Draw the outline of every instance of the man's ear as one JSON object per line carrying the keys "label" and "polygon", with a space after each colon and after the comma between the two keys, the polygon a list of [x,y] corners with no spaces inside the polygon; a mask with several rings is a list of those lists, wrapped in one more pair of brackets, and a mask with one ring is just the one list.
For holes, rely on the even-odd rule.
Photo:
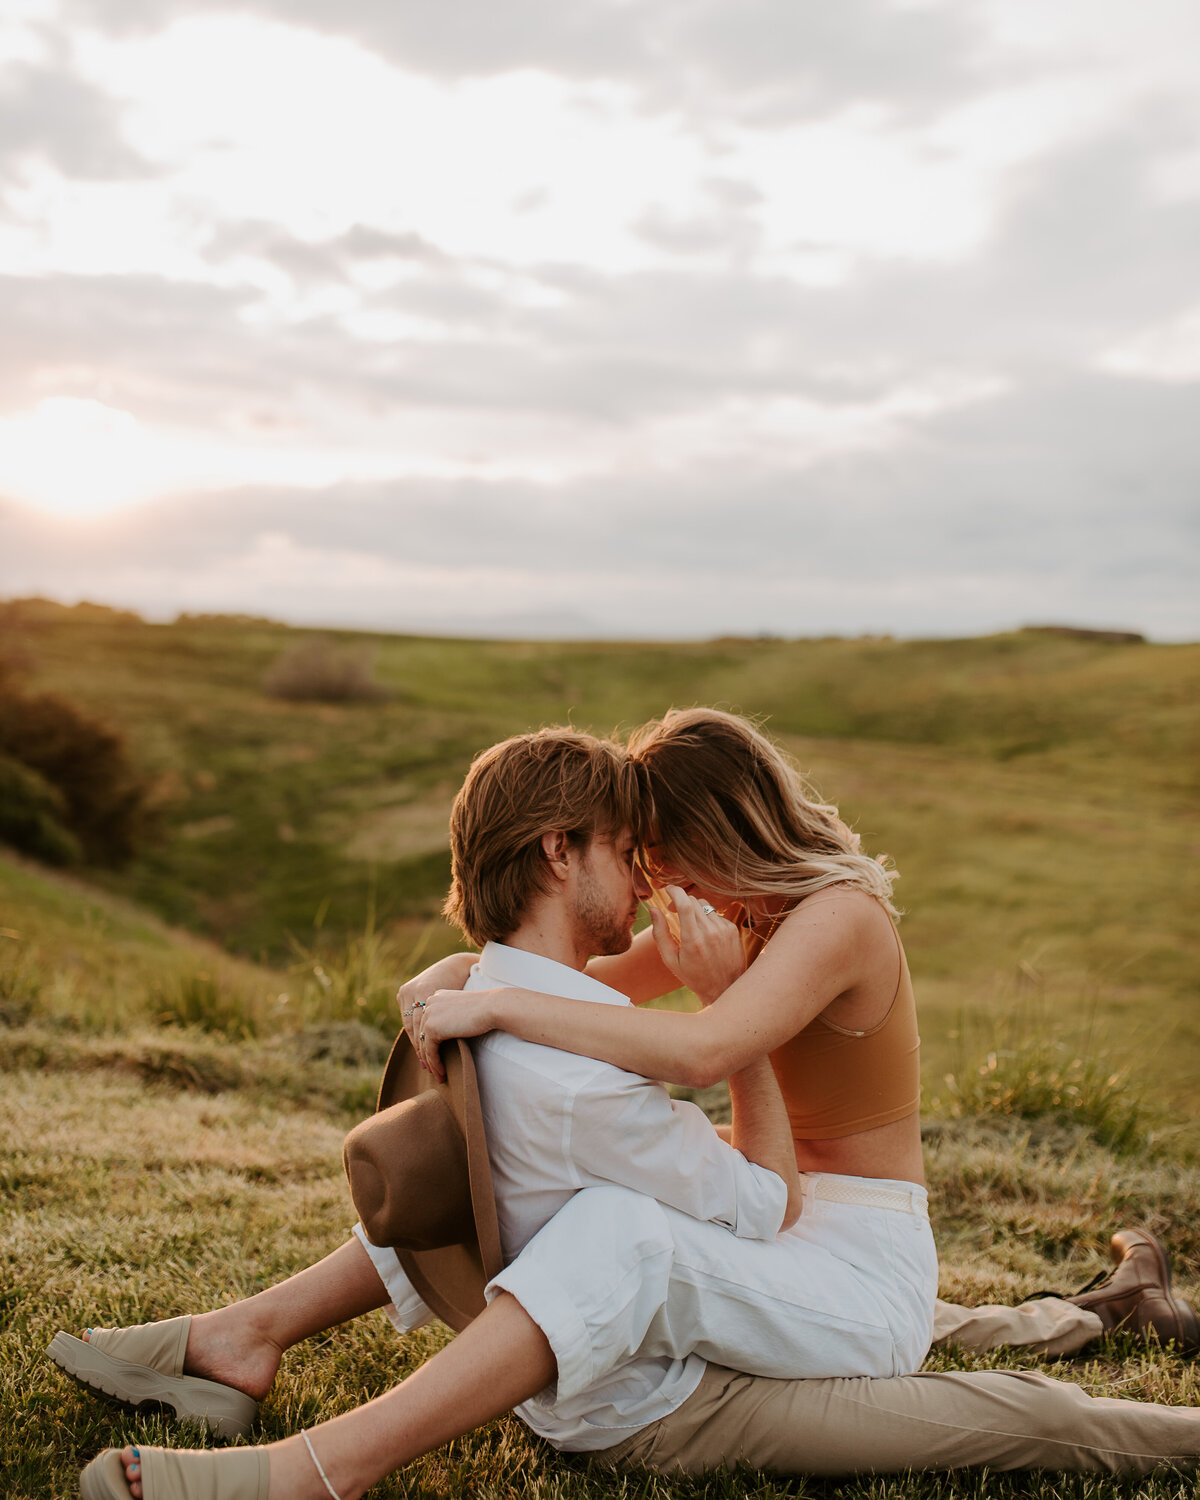
{"label": "man's ear", "polygon": [[541,843],[543,855],[553,875],[560,880],[566,880],[569,872],[569,856],[571,849],[571,844],[565,832],[560,830],[542,834]]}

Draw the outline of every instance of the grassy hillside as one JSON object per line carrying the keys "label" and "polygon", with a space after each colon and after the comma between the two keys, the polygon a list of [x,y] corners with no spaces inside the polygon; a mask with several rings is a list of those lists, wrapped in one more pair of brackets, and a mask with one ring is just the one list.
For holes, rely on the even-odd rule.
{"label": "grassy hillside", "polygon": [[[56,1329],[126,1323],[191,1311],[252,1293],[313,1261],[343,1241],[350,1215],[339,1163],[342,1135],[369,1107],[386,1042],[375,1028],[334,1016],[331,992],[300,974],[263,969],[170,929],[127,901],[4,858],[0,863],[0,899],[8,922],[0,941],[0,1184],[0,1492],[11,1500],[65,1500],[76,1493],[78,1470],[99,1448],[128,1441],[182,1443],[190,1437],[150,1410],[132,1414],[82,1393],[45,1362],[43,1350]],[[1031,1088],[1027,1117],[1008,1112],[1003,1099],[982,1097],[970,1117],[932,1117],[925,1126],[932,1208],[942,1263],[942,1294],[969,1302],[1013,1300],[1040,1288],[1073,1291],[1103,1267],[1106,1236],[1117,1223],[1147,1222],[1167,1239],[1175,1258],[1177,1290],[1195,1297],[1200,1279],[1200,1169],[1167,1143],[1137,1138],[1112,1151],[1085,1116],[1065,1121]],[[449,1336],[438,1324],[400,1342],[378,1314],[294,1350],[261,1412],[260,1440],[284,1435],[351,1406],[407,1374]],[[514,1419],[504,1419],[374,1489],[378,1498],[534,1495],[549,1500],[599,1500],[618,1489],[611,1477],[542,1448]],[[781,1482],[743,1472],[701,1482],[634,1476],[620,1491],[652,1500],[734,1499],[741,1496],[919,1500],[1046,1494],[1090,1500],[1172,1500],[1191,1491],[1176,1478],[1132,1484],[977,1476],[849,1483]],[[1088,1357],[1055,1370],[1093,1392],[1195,1406],[1200,1399],[1195,1365],[1118,1336],[1094,1345]],[[1038,1367],[1032,1356],[1009,1350],[985,1358],[935,1353],[929,1367]],[[229,1037],[240,1007],[255,1033]],[[190,1018],[163,1008],[191,994]],[[397,960],[386,951],[375,955],[383,972]],[[278,1006],[279,985],[291,985],[289,1005]]]}
{"label": "grassy hillside", "polygon": [[[561,646],[365,638],[385,700],[309,707],[265,696],[263,674],[302,634],[264,623],[198,621],[160,627],[98,611],[10,610],[3,645],[29,692],[58,691],[120,727],[157,788],[159,839],[125,870],[58,873],[0,853],[0,1432],[0,1493],[18,1500],[74,1495],[79,1467],[99,1448],[127,1440],[183,1442],[160,1416],[116,1410],[68,1385],[42,1358],[54,1329],[164,1317],[251,1293],[317,1258],[342,1240],[350,1216],[339,1164],[342,1134],[370,1108],[392,1024],[395,979],[455,940],[435,916],[446,877],[445,809],[473,751],[503,734],[565,718],[606,731],[674,703],[715,702],[770,716],[820,787],[902,871],[903,930],[919,992],[928,1105],[925,1134],[944,1295],[970,1302],[1078,1287],[1103,1266],[1106,1235],[1119,1223],[1146,1222],[1171,1244],[1179,1290],[1195,1298],[1200,1276],[1195,806],[1198,648],[1115,645],[1039,633],[944,643],[727,641],[690,646]],[[293,1352],[262,1412],[261,1437],[283,1435],[389,1386],[448,1336],[438,1325],[400,1344],[377,1316]],[[377,1495],[599,1497],[616,1488],[611,1477],[552,1455],[508,1418],[377,1488]],[[906,1500],[1047,1494],[1091,1500],[1190,1495],[1190,1480],[1136,1484],[980,1476],[831,1484],[740,1474],[702,1483],[634,1476],[621,1490],[651,1500],[797,1495]],[[1197,1405],[1196,1366],[1116,1336],[1059,1372],[1093,1392]],[[937,1354],[932,1366],[1038,1363],[1014,1351],[981,1359]]]}
{"label": "grassy hillside", "polygon": [[672,704],[713,703],[768,717],[826,797],[839,803],[873,853],[886,849],[899,865],[904,937],[919,990],[927,1083],[932,1096],[975,1055],[1006,1039],[1011,1015],[1093,1052],[1107,1045],[1161,1098],[1168,1121],[1185,1127],[1200,1116],[1200,1030],[1196,781],[1200,758],[1200,646],[1130,645],[1037,630],[962,642],[728,640],[678,645],[510,643],[351,635],[338,638],[370,653],[384,700],[304,705],[266,696],[263,676],[305,633],[265,622],[202,619],[155,626],[106,610],[25,605],[6,609],[5,646],[28,691],[58,691],[123,729],[136,760],[154,776],[161,833],[125,871],[88,877],[237,953],[273,964],[339,964],[347,941],[431,955],[456,942],[436,918],[448,871],[444,824],[450,800],[475,750],[509,733],[564,720],[605,732],[636,723]]}

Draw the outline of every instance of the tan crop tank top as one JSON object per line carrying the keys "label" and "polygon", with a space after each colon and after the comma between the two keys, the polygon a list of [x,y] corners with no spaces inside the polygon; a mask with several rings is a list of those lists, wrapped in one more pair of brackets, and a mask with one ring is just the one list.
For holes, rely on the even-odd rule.
{"label": "tan crop tank top", "polygon": [[907,963],[897,935],[901,969],[895,995],[885,1017],[868,1031],[857,1032],[838,1026],[821,1015],[770,1055],[786,1106],[794,1139],[817,1140],[840,1138],[899,1120],[918,1109],[920,1096],[919,1043],[914,997]]}

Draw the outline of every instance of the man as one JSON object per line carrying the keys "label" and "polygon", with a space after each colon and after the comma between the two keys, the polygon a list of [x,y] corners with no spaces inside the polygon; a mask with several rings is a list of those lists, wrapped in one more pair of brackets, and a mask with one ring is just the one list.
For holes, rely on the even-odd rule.
{"label": "man", "polygon": [[[490,1305],[452,1344],[396,1390],[298,1440],[219,1455],[144,1454],[103,1455],[85,1474],[85,1493],[158,1499],[180,1480],[178,1470],[216,1466],[219,1494],[353,1499],[389,1470],[517,1402],[523,1417],[558,1446],[672,1466],[699,1467],[734,1459],[817,1472],[966,1463],[1030,1464],[1142,1472],[1160,1461],[1196,1462],[1200,1422],[1172,1409],[1094,1402],[1073,1388],[1038,1377],[934,1376],[894,1380],[757,1380],[708,1364],[692,1348],[772,1374],[786,1373],[785,1360],[844,1358],[848,1344],[867,1361],[908,1353],[929,1334],[894,1322],[888,1302],[828,1256],[844,1296],[791,1288],[775,1232],[795,1214],[798,1202],[792,1142],[767,1063],[733,1079],[733,1150],[695,1112],[671,1103],[663,1090],[601,1064],[497,1036],[475,1045],[503,1250],[516,1258],[490,1281]],[[478,760],[454,806],[455,906],[472,936],[507,936],[484,951],[485,982],[529,983],[616,1004],[580,972],[590,954],[628,943],[636,903],[631,870],[637,787],[616,749],[565,731],[508,741]],[[267,1390],[286,1345],[385,1302],[404,1326],[413,1327],[429,1313],[394,1256],[359,1234],[327,1260],[245,1303],[181,1323],[171,1356],[134,1360],[129,1329],[80,1345],[98,1365],[70,1370],[86,1383],[134,1398],[160,1378],[163,1397],[204,1404],[213,1385],[255,1399]],[[889,1206],[916,1230],[922,1206]],[[1071,1435],[1044,1441],[1048,1422]],[[731,1284],[731,1265],[749,1273]]]}

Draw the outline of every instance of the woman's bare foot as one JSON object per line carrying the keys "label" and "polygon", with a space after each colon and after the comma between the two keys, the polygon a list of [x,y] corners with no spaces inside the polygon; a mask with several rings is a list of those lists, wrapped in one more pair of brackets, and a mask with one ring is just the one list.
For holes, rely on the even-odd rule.
{"label": "woman's bare foot", "polygon": [[[183,1373],[208,1379],[240,1391],[260,1402],[270,1389],[282,1358],[282,1348],[247,1313],[247,1304],[243,1303],[193,1317],[189,1328]],[[88,1342],[91,1329],[81,1336]]]}
{"label": "woman's bare foot", "polygon": [[142,1500],[143,1492],[140,1476],[139,1450],[131,1446],[121,1450],[121,1461],[125,1468],[125,1474],[133,1500]]}

